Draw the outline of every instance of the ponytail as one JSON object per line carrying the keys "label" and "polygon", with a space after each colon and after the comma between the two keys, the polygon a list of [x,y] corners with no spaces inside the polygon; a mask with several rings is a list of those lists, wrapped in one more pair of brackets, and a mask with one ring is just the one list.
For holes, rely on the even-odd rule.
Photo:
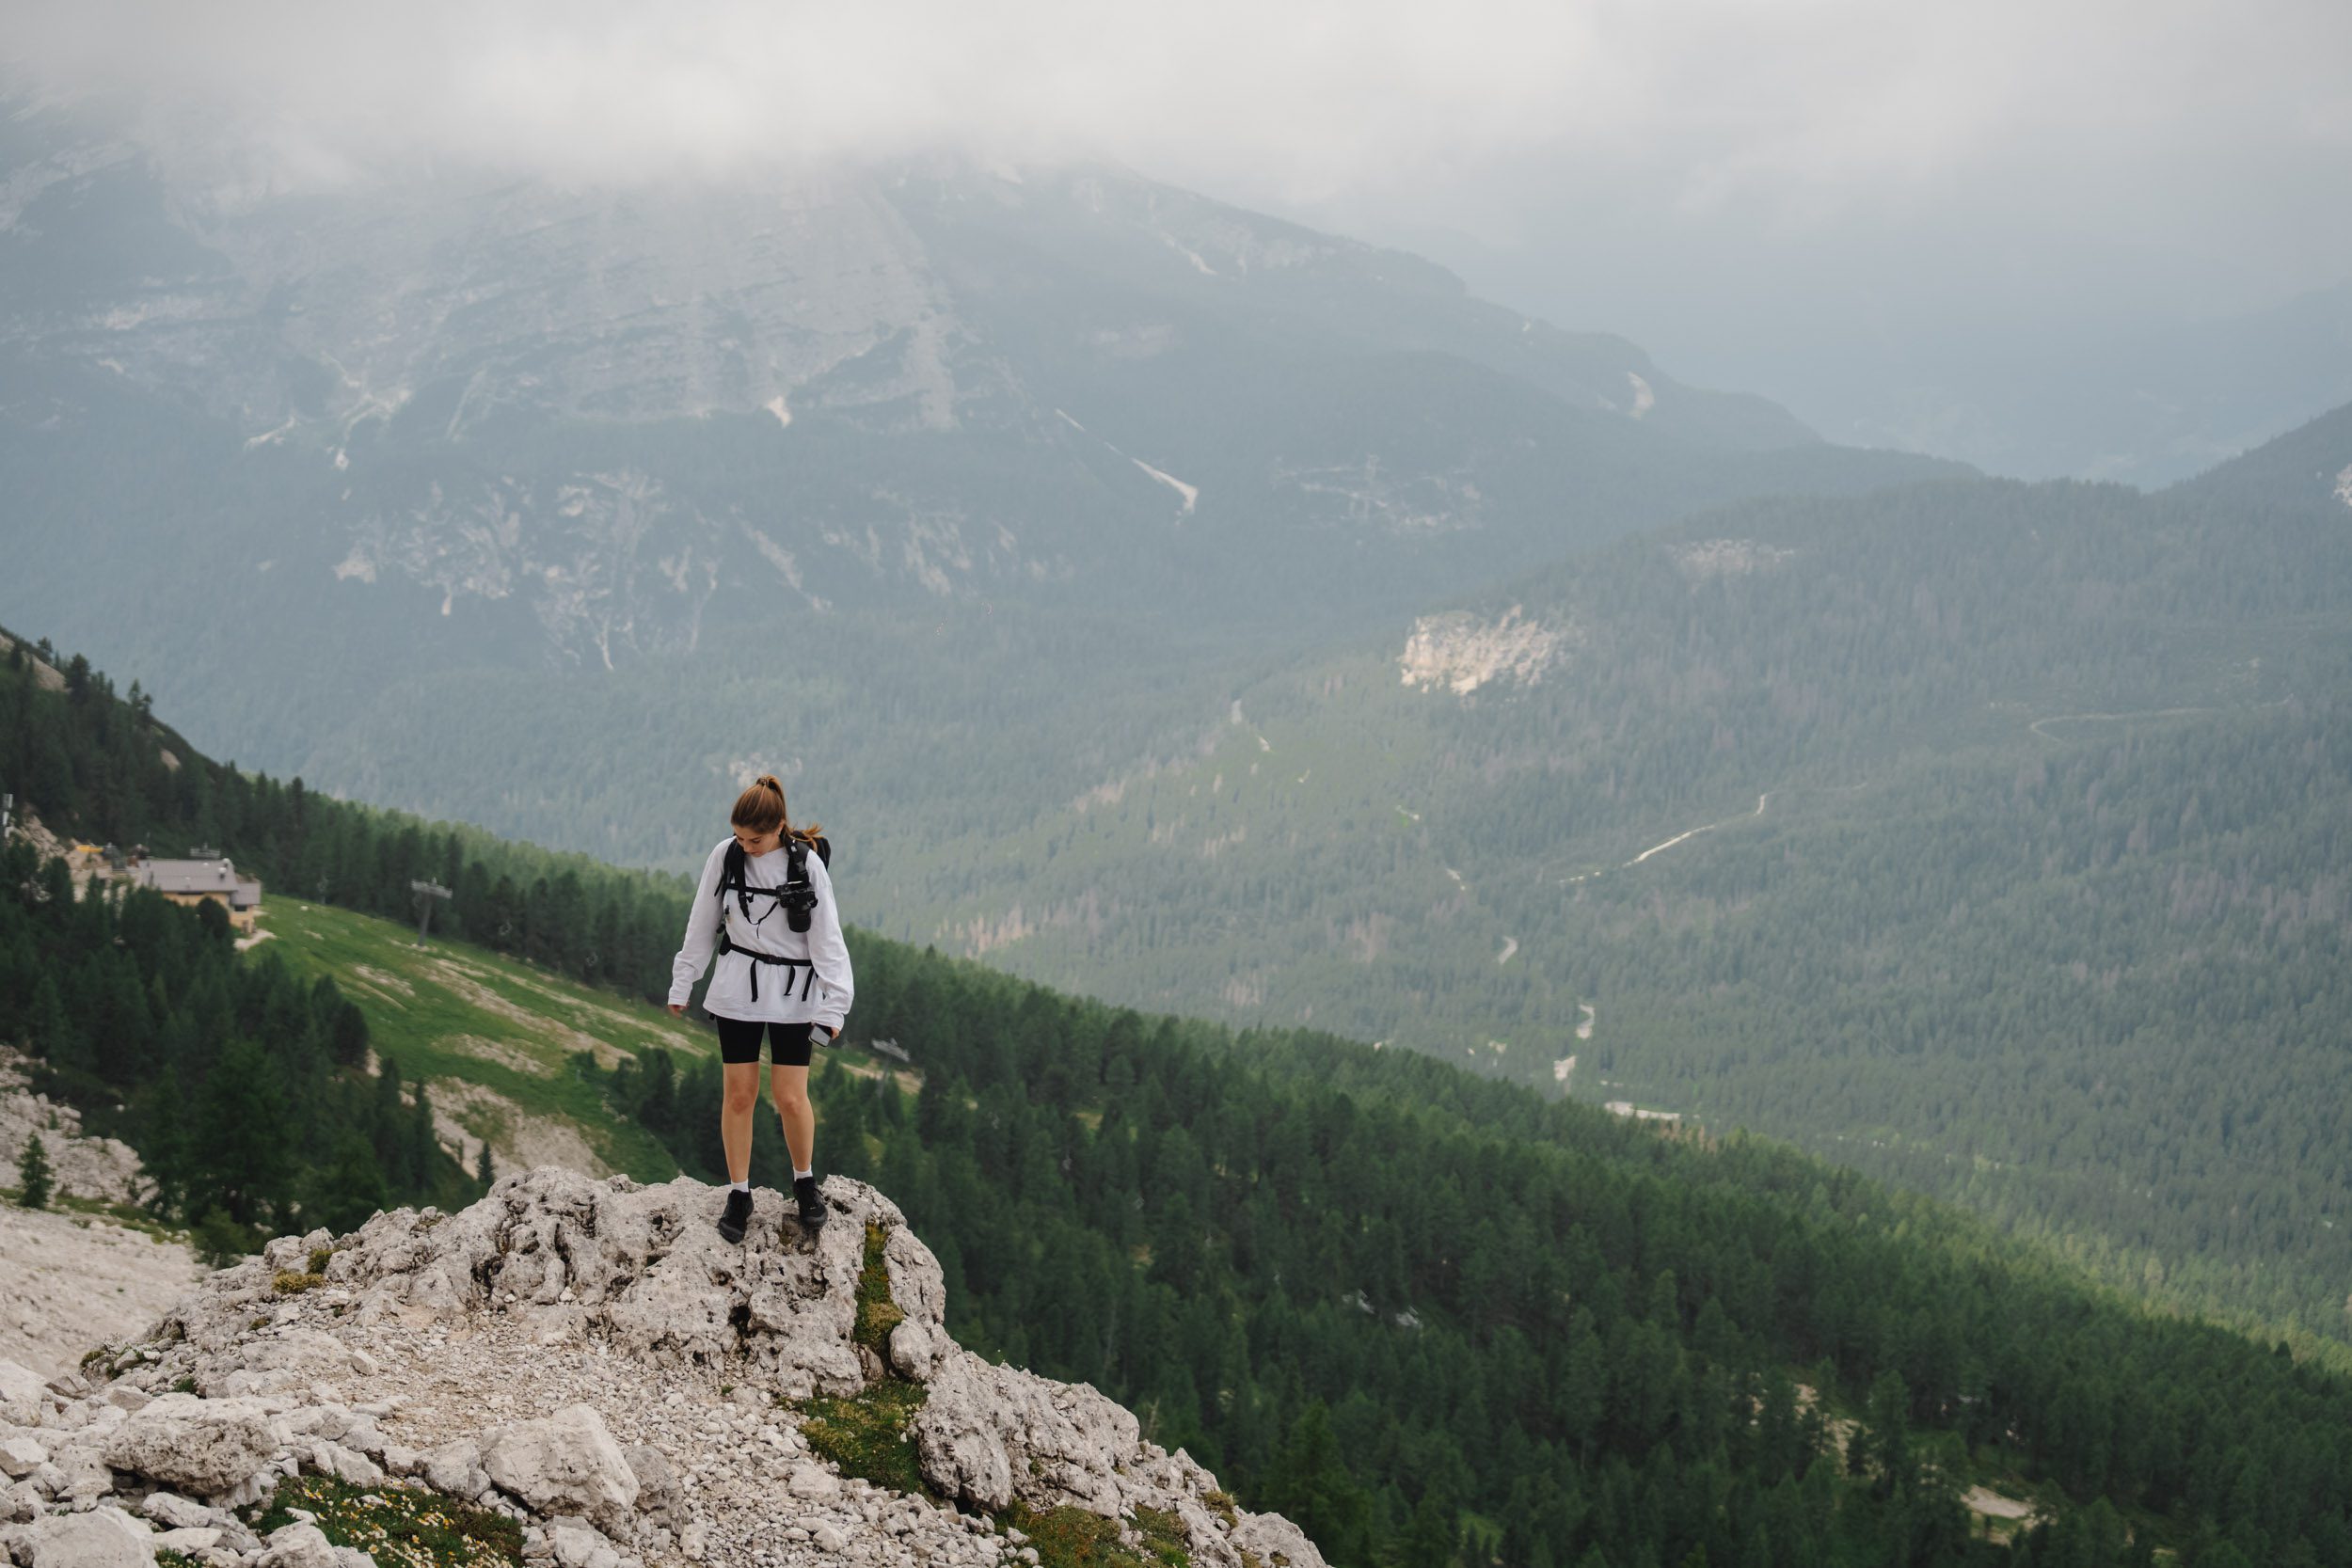
{"label": "ponytail", "polygon": [[785,791],[781,782],[772,773],[762,773],[739,794],[731,813],[731,824],[759,832],[782,830],[811,844],[821,832],[820,825],[813,824],[799,828],[789,827]]}

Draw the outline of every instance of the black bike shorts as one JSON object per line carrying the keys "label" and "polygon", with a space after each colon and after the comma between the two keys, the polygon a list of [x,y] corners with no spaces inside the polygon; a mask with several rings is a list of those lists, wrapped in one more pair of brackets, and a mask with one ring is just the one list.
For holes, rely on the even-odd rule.
{"label": "black bike shorts", "polygon": [[735,1020],[712,1015],[720,1038],[723,1061],[729,1065],[755,1065],[759,1061],[763,1033],[768,1038],[771,1062],[778,1066],[809,1067],[814,1046],[829,1039],[821,1024]]}

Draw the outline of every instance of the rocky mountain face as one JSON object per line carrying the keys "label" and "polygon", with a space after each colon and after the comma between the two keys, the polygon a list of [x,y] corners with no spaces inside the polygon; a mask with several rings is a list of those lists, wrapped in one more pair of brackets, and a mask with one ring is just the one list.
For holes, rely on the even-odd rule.
{"label": "rocky mountain face", "polygon": [[[1138,1551],[1147,1534],[1206,1565],[1320,1567],[1315,1546],[1282,1518],[1242,1512],[1198,1464],[1143,1439],[1136,1417],[1096,1392],[984,1361],[953,1343],[938,1264],[886,1197],[863,1182],[828,1180],[829,1222],[810,1237],[764,1193],[745,1244],[725,1245],[711,1227],[714,1190],[687,1179],[651,1187],[545,1167],[506,1180],[467,1211],[380,1213],[354,1235],[279,1238],[259,1258],[209,1277],[136,1342],[104,1349],[78,1374],[52,1382],[0,1365],[0,1544],[19,1565],[151,1563],[167,1547],[218,1568],[358,1568],[362,1555],[325,1534],[316,1512],[259,1536],[254,1508],[295,1477],[331,1478],[383,1497],[419,1486],[516,1521],[526,1562],[601,1568],[679,1562],[1035,1564],[1039,1553],[1013,1521],[1089,1516]],[[828,1424],[859,1408],[902,1411],[907,1488],[862,1481],[828,1457]]]}
{"label": "rocky mountain face", "polygon": [[[941,159],[608,190],[475,175],[293,191],[56,110],[14,106],[0,122],[0,462],[14,483],[0,612],[141,677],[229,754],[391,802],[491,819],[479,804],[430,799],[402,730],[421,710],[442,726],[441,758],[496,750],[531,721],[539,681],[580,674],[564,712],[601,756],[627,705],[744,668],[747,646],[792,672],[795,712],[853,684],[867,706],[934,702],[955,716],[1015,678],[1101,683],[1106,710],[1174,668],[1252,658],[1556,558],[1563,549],[1741,494],[1883,484],[1934,466],[1830,448],[1769,403],[1685,388],[1620,338],[1565,330],[1479,300],[1429,262],[1245,212],[1110,167],[991,169]],[[690,749],[732,756],[746,746],[717,715],[687,713]],[[654,855],[643,825],[605,851]],[[558,839],[548,822],[494,824]]]}

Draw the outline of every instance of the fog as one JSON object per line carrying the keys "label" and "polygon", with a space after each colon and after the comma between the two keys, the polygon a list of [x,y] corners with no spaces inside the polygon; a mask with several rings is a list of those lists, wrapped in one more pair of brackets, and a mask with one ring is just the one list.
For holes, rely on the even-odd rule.
{"label": "fog", "polygon": [[2215,4],[2007,0],[1965,8],[1891,7],[1864,0],[1248,5],[1223,0],[1146,9],[1055,0],[980,8],[903,0],[852,7],[707,0],[655,8],[606,0],[336,9],[259,2],[206,6],[105,2],[16,8],[3,52],[19,90],[121,103],[183,166],[314,184],[466,164],[581,182],[734,177],[770,163],[953,149],[995,161],[1107,156],[1158,179],[1433,255],[1489,293],[1575,326],[1624,331],[1684,376],[1778,394],[1819,421],[1840,395],[1866,408],[1903,380],[2039,378],[2091,343],[2268,308],[2352,276],[2352,8],[2324,0]]}

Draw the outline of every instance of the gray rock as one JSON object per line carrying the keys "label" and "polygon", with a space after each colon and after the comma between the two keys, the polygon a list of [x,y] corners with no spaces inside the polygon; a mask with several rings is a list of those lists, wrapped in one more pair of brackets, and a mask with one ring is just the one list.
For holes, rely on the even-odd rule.
{"label": "gray rock", "polygon": [[158,1399],[125,1420],[108,1436],[103,1452],[107,1465],[199,1497],[216,1497],[239,1491],[267,1465],[279,1445],[267,1415],[253,1402],[239,1400],[208,1401],[174,1393]]}
{"label": "gray rock", "polygon": [[483,1465],[499,1488],[540,1513],[576,1512],[616,1534],[629,1530],[639,1487],[638,1479],[595,1407],[578,1403],[544,1420],[526,1421],[496,1433],[483,1448]]}
{"label": "gray rock", "polygon": [[480,1445],[470,1437],[453,1441],[433,1451],[423,1462],[423,1474],[428,1483],[437,1490],[469,1500],[477,1500],[493,1486],[492,1479],[483,1465]]}
{"label": "gray rock", "polygon": [[196,1527],[171,1529],[160,1532],[151,1539],[156,1549],[170,1549],[192,1555],[214,1548],[223,1541],[225,1532],[217,1527]]}
{"label": "gray rock", "polygon": [[47,1408],[50,1396],[47,1382],[37,1373],[16,1362],[0,1358],[0,1419],[25,1424],[35,1423]]}
{"label": "gray rock", "polygon": [[555,1560],[565,1568],[618,1568],[621,1555],[603,1535],[592,1528],[571,1526],[558,1526],[550,1531]]}
{"label": "gray rock", "polygon": [[682,1493],[673,1467],[660,1449],[650,1445],[640,1444],[625,1449],[625,1457],[639,1484],[636,1505],[640,1511],[656,1515],[669,1515],[682,1499]]}
{"label": "gray rock", "polygon": [[232,1521],[233,1516],[223,1511],[203,1505],[168,1491],[159,1491],[150,1495],[138,1504],[138,1511],[150,1519],[163,1525],[168,1529],[213,1528],[225,1526]]}
{"label": "gray rock", "polygon": [[385,1471],[366,1456],[333,1441],[317,1439],[301,1446],[304,1467],[316,1473],[331,1475],[350,1483],[371,1485],[382,1482]]}
{"label": "gray rock", "polygon": [[152,1536],[145,1525],[109,1506],[84,1513],[46,1516],[27,1527],[30,1568],[153,1568],[156,1554]]}
{"label": "gray rock", "polygon": [[59,1484],[52,1491],[53,1497],[85,1506],[114,1490],[114,1471],[97,1452],[86,1447],[61,1451],[54,1465],[60,1475]]}
{"label": "gray rock", "polygon": [[335,1547],[314,1525],[297,1522],[282,1527],[271,1533],[257,1561],[256,1568],[342,1568]]}
{"label": "gray rock", "polygon": [[14,1481],[32,1475],[49,1457],[47,1449],[37,1440],[28,1436],[16,1436],[0,1441],[0,1473]]}

